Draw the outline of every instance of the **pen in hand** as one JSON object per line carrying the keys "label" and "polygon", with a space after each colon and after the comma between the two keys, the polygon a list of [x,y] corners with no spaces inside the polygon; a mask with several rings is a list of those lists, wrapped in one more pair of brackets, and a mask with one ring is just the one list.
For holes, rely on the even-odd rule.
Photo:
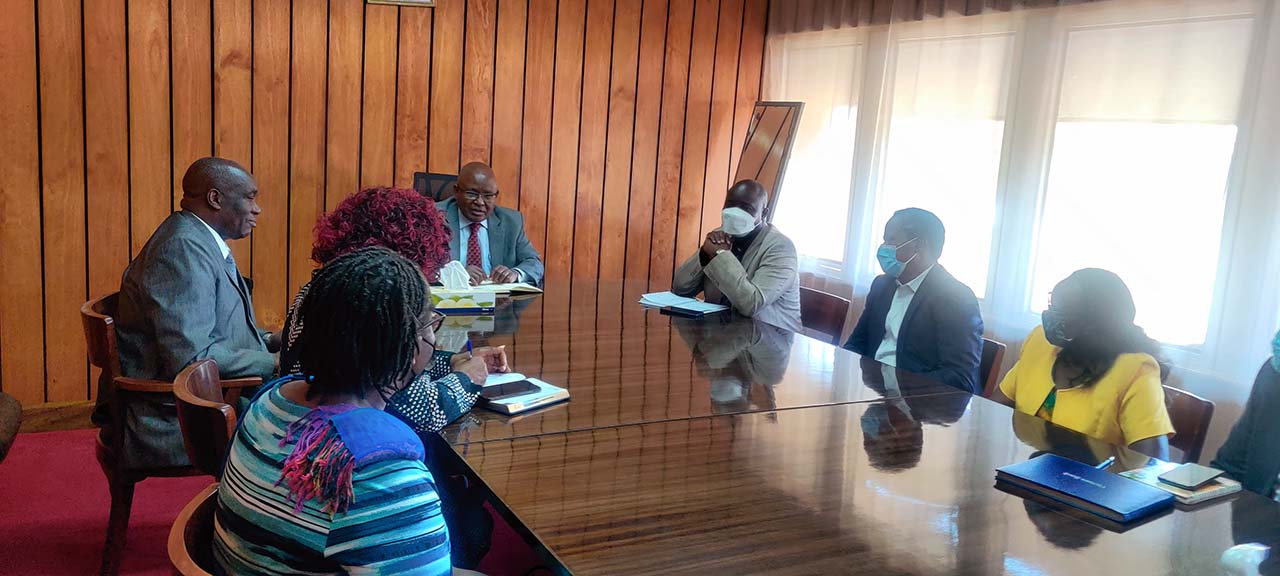
{"label": "pen in hand", "polygon": [[1106,470],[1114,464],[1116,459],[1113,455],[1102,462],[1095,466],[1095,469],[1100,470]]}
{"label": "pen in hand", "polygon": [[472,343],[469,338],[466,343],[467,354],[469,359],[473,358],[473,347]]}

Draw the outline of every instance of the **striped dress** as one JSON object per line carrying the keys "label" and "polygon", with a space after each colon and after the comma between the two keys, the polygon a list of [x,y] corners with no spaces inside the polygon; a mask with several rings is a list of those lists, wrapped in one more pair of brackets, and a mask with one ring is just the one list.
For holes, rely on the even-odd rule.
{"label": "striped dress", "polygon": [[391,418],[385,418],[403,431],[395,435],[409,440],[418,452],[416,459],[402,455],[356,462],[351,480],[352,498],[348,509],[330,514],[317,499],[307,499],[297,512],[285,482],[281,482],[283,468],[295,445],[292,441],[282,444],[290,425],[308,415],[311,409],[283,398],[277,384],[264,391],[248,410],[233,441],[218,493],[219,504],[215,524],[214,555],[223,574],[377,574],[447,575],[451,573],[450,544],[434,483],[421,458],[421,441],[401,423]]}

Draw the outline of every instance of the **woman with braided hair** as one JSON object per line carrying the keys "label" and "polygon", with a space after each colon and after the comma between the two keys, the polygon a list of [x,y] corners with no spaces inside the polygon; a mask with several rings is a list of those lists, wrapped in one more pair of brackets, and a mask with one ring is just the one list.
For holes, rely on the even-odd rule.
{"label": "woman with braided hair", "polygon": [[[428,199],[412,190],[377,187],[366,189],[344,200],[332,211],[321,217],[316,227],[312,258],[321,267],[337,258],[365,247],[378,246],[387,248],[415,263],[428,280],[437,279],[440,268],[449,260],[449,232],[440,213]],[[387,411],[403,420],[419,433],[436,432],[469,411],[477,400],[479,390],[489,373],[508,371],[505,348],[477,348],[471,353],[436,352],[424,370],[417,371],[411,383],[388,401]],[[297,372],[299,368],[293,349],[304,324],[296,312],[308,296],[311,285],[307,283],[297,294],[285,321],[281,365],[287,372]],[[439,317],[431,326],[436,329],[443,318]]]}
{"label": "woman with braided hair", "polygon": [[434,353],[433,313],[428,288],[420,267],[386,248],[362,248],[333,260],[314,274],[308,296],[294,312],[302,329],[293,341],[290,354],[300,371],[266,384],[244,416],[232,442],[218,493],[214,553],[222,573],[271,573],[451,574],[450,540],[431,473],[425,468],[423,442],[406,424],[384,411],[388,404],[430,361]]}

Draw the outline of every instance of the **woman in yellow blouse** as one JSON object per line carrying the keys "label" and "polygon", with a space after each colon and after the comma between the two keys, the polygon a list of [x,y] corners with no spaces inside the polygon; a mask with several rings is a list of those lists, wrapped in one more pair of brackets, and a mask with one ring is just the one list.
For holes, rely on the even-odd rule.
{"label": "woman in yellow blouse", "polygon": [[1020,358],[993,395],[996,401],[1114,445],[1125,445],[1159,459],[1168,460],[1168,436],[1174,431],[1164,403],[1162,381],[1168,370],[1157,360],[1159,345],[1134,324],[1135,306],[1129,290],[1117,275],[1101,269],[1082,269],[1056,285],[1041,325],[1031,332],[1023,347]]}

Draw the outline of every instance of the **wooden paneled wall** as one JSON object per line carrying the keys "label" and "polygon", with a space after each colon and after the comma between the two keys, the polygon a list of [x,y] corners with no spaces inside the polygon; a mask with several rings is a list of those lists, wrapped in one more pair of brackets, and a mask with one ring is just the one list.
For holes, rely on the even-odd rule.
{"label": "wooden paneled wall", "polygon": [[212,154],[235,159],[251,169],[262,189],[260,225],[250,239],[231,243],[239,265],[255,282],[255,303],[264,328],[280,324],[291,294],[310,277],[312,229],[318,216],[363,185],[411,186],[413,171],[452,172],[470,160],[489,161],[500,178],[501,204],[521,210],[551,278],[647,278],[653,290],[668,287],[675,264],[698,248],[702,235],[714,225],[759,89],[768,0],[439,0],[435,9],[369,5],[360,0],[0,0],[0,301],[0,387],[27,405],[91,399],[92,392],[78,310],[85,299],[117,290],[122,271],[181,196],[180,179],[191,160]]}

